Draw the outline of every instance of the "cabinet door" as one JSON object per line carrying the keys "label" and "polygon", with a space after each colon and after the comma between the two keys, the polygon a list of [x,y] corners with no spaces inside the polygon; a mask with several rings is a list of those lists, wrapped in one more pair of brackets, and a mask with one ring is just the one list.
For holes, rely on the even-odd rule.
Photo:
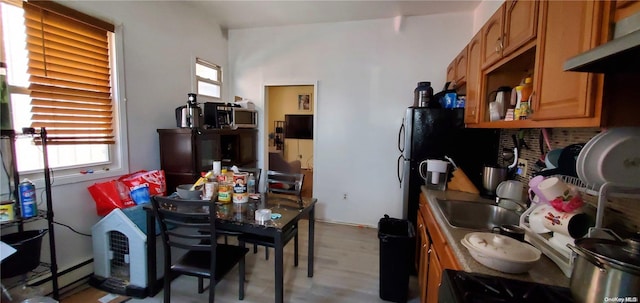
{"label": "cabinet door", "polygon": [[239,158],[237,164],[242,166],[251,167],[255,166],[257,157],[256,145],[257,139],[257,130],[247,130],[240,132],[239,138]]}
{"label": "cabinet door", "polygon": [[538,14],[538,1],[511,0],[506,3],[505,11],[504,34],[504,47],[502,55],[507,56],[524,44],[530,41],[536,37]]}
{"label": "cabinet door", "polygon": [[502,42],[504,6],[506,5],[504,3],[485,24],[481,30],[482,34],[482,67],[483,69],[489,66],[501,58],[502,54],[503,40]]}
{"label": "cabinet door", "polygon": [[463,85],[466,81],[467,71],[467,49],[466,46],[456,58],[455,61],[455,79],[457,86]]}
{"label": "cabinet door", "polygon": [[592,117],[594,113],[594,105],[602,95],[594,93],[602,88],[602,77],[589,73],[564,72],[563,67],[565,60],[596,46],[601,38],[602,22],[598,16],[601,12],[604,3],[599,1],[542,1],[540,5],[542,15],[538,32],[536,63],[534,101],[532,119],[537,120],[545,120],[569,118],[581,118]]}
{"label": "cabinet door", "polygon": [[615,12],[614,23],[619,21],[625,18],[640,12],[640,1],[634,0],[617,0],[615,3]]}
{"label": "cabinet door", "polygon": [[197,148],[194,142],[194,138],[191,130],[185,129],[173,129],[163,130],[158,130],[159,136],[160,162],[161,168],[165,173],[166,184],[168,193],[172,193],[177,185],[193,183],[197,176],[194,170],[197,162],[196,152]]}
{"label": "cabinet door", "polygon": [[479,105],[482,99],[480,78],[481,72],[481,60],[480,56],[481,50],[481,35],[476,33],[476,35],[467,46],[468,57],[467,55],[468,67],[467,72],[465,112],[464,122],[467,124],[475,124],[479,122]]}
{"label": "cabinet door", "polygon": [[436,252],[432,247],[430,250],[428,274],[427,283],[428,283],[427,290],[427,303],[438,303],[438,295],[439,287],[441,283],[442,268]]}
{"label": "cabinet door", "polygon": [[446,81],[449,82],[455,82],[456,78],[455,71],[455,67],[456,59],[458,58],[454,58],[454,60],[448,65],[447,70]]}
{"label": "cabinet door", "polygon": [[171,172],[184,173],[190,173],[193,171],[195,154],[193,147],[192,135],[190,131],[179,132],[173,131],[167,131],[159,130],[159,137],[161,169]]}
{"label": "cabinet door", "polygon": [[198,174],[201,172],[211,170],[212,168],[213,161],[220,160],[220,149],[221,145],[220,141],[220,137],[217,133],[207,132],[203,132],[199,134],[196,132],[196,165],[194,168],[194,172]]}
{"label": "cabinet door", "polygon": [[423,219],[422,215],[418,214],[418,218],[417,222],[418,228],[418,232],[417,236],[419,237],[418,245],[418,252],[417,256],[419,256],[418,269],[418,278],[420,294],[420,302],[426,302],[427,288],[427,282],[429,258],[430,240],[426,231],[426,226]]}

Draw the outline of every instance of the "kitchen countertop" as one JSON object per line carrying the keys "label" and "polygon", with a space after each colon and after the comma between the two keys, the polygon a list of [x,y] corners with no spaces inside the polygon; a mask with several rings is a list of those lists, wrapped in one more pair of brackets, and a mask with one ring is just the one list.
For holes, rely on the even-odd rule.
{"label": "kitchen countertop", "polygon": [[427,199],[433,214],[442,232],[446,236],[447,243],[456,257],[461,267],[464,271],[484,274],[514,279],[558,286],[569,287],[569,279],[562,272],[555,263],[543,254],[538,262],[529,272],[521,274],[511,274],[505,273],[491,269],[477,262],[469,253],[466,247],[459,242],[467,233],[477,231],[470,229],[453,227],[448,224],[437,204],[436,198],[470,201],[491,201],[476,194],[447,190],[449,191],[438,191],[430,190],[423,186],[422,191]]}

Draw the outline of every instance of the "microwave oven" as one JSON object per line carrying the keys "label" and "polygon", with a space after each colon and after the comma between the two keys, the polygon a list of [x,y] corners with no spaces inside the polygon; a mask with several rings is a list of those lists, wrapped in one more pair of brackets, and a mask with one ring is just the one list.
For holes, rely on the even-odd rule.
{"label": "microwave oven", "polygon": [[254,109],[249,109],[241,107],[238,104],[228,103],[204,102],[204,124],[206,128],[214,128],[218,129],[227,128],[258,128],[258,112]]}
{"label": "microwave oven", "polygon": [[253,109],[249,109],[240,107],[234,107],[232,110],[232,125],[231,123],[232,128],[257,128],[258,126],[257,110]]}

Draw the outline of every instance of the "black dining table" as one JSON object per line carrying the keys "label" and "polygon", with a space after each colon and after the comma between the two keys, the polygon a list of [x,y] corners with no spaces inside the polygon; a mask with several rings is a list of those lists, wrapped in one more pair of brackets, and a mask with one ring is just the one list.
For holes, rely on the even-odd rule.
{"label": "black dining table", "polygon": [[[283,302],[284,297],[283,276],[283,252],[284,244],[283,231],[289,230],[293,225],[297,225],[301,218],[308,218],[308,277],[313,277],[315,206],[318,200],[314,198],[303,198],[299,200],[294,196],[270,193],[261,194],[245,203],[216,203],[216,229],[270,237],[274,238],[275,260],[275,303]],[[152,297],[159,292],[162,281],[157,278],[156,257],[156,236],[147,236],[147,256],[148,292]],[[144,207],[146,211],[146,223],[147,235],[156,235],[156,225],[153,210],[150,204]],[[271,220],[261,221],[255,219],[255,211],[261,209],[270,209],[274,215]]]}

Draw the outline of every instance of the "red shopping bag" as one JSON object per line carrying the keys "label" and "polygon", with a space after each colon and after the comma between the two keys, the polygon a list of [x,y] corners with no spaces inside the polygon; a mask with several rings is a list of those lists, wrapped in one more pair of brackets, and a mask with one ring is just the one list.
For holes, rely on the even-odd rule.
{"label": "red shopping bag", "polygon": [[104,216],[110,213],[113,209],[130,207],[135,205],[130,196],[129,195],[129,191],[123,183],[115,180],[105,182],[97,183],[88,187],[88,189],[96,205],[97,215]]}
{"label": "red shopping bag", "polygon": [[124,184],[128,189],[132,200],[137,204],[141,204],[150,203],[150,197],[157,195],[166,195],[166,184],[165,175],[163,170],[155,170],[151,171],[141,170],[134,173],[122,176],[117,180]]}

